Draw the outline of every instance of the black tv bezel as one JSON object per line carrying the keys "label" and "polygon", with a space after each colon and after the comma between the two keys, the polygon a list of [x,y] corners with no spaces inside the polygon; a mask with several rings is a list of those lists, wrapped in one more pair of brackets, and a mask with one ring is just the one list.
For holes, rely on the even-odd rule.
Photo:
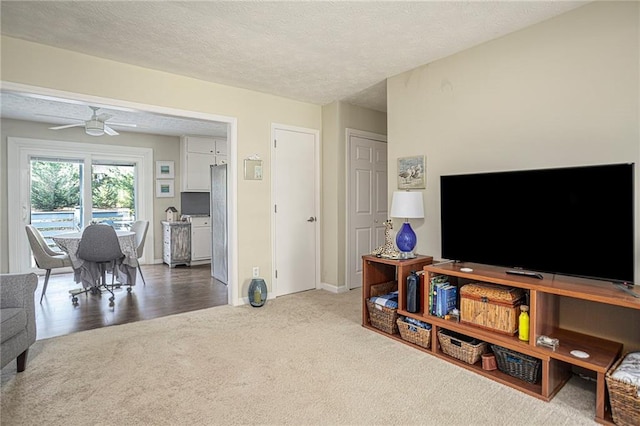
{"label": "black tv bezel", "polygon": [[[441,254],[443,258],[461,262],[467,262],[492,265],[508,269],[512,269],[550,273],[561,275],[581,277],[599,280],[617,282],[633,282],[635,270],[635,249],[634,245],[635,235],[635,163],[616,163],[578,166],[500,171],[445,175],[440,175],[441,241]],[[453,197],[445,192],[451,190],[451,181],[459,178],[460,182],[479,179],[486,181],[493,179],[507,179],[517,177],[533,177],[541,173],[550,176],[566,173],[572,174],[583,173],[597,173],[598,168],[603,173],[621,173],[620,179],[624,179],[622,192],[629,191],[622,201],[625,206],[626,212],[620,213],[622,217],[627,216],[624,228],[632,230],[629,236],[623,235],[618,238],[625,243],[620,252],[625,254],[624,264],[620,273],[604,274],[605,269],[610,272],[615,268],[600,268],[596,274],[592,273],[593,269],[582,267],[581,270],[573,267],[579,257],[575,255],[571,268],[567,269],[562,268],[560,259],[540,263],[541,256],[534,256],[534,260],[521,259],[517,262],[507,261],[501,261],[500,256],[495,253],[483,256],[476,253],[470,255],[468,250],[455,250],[450,247],[457,242],[446,241],[453,226],[463,227],[462,223],[452,224],[448,222],[453,219],[445,217],[451,206],[444,205],[448,202],[447,197]],[[595,262],[597,258],[586,258],[584,262]],[[464,200],[455,200],[456,205],[461,205]],[[507,229],[502,228],[503,235],[507,234]],[[507,199],[504,205],[508,205],[511,200]],[[555,265],[549,268],[545,265]],[[520,194],[525,198],[527,194]],[[479,193],[473,196],[480,197]],[[557,244],[566,244],[565,241]]]}

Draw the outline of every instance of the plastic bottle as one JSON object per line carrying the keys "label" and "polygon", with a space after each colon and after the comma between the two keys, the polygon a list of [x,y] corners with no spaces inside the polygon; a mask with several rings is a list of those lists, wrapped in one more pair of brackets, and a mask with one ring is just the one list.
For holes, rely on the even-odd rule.
{"label": "plastic bottle", "polygon": [[529,308],[527,305],[523,305],[520,307],[521,311],[519,318],[519,339],[523,341],[529,341],[530,319],[528,313]]}

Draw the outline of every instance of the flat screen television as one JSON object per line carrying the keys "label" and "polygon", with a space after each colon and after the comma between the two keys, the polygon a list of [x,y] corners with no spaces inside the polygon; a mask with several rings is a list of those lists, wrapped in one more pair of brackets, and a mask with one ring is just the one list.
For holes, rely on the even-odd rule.
{"label": "flat screen television", "polygon": [[634,282],[634,164],[613,164],[605,165],[441,176],[441,229],[442,257],[451,260],[479,263],[543,272],[608,280]]}

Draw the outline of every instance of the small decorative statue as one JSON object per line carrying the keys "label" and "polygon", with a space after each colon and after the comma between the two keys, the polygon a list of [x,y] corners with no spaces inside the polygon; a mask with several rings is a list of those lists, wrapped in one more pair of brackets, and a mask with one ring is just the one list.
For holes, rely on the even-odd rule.
{"label": "small decorative statue", "polygon": [[399,251],[394,248],[394,244],[393,240],[391,236],[391,230],[393,227],[391,218],[384,222],[385,228],[385,241],[383,245],[377,248],[370,253],[373,255],[386,258],[397,259],[400,257]]}

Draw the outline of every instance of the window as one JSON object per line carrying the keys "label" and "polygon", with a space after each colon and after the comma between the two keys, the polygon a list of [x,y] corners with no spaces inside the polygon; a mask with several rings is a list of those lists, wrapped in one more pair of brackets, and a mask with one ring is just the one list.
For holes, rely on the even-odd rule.
{"label": "window", "polygon": [[25,271],[33,269],[28,242],[25,236],[24,226],[30,223],[39,228],[46,238],[58,233],[79,230],[91,222],[106,222],[117,228],[125,228],[137,218],[151,218],[153,214],[153,188],[152,149],[146,148],[51,141],[8,137],[8,178],[9,266],[11,271]]}

